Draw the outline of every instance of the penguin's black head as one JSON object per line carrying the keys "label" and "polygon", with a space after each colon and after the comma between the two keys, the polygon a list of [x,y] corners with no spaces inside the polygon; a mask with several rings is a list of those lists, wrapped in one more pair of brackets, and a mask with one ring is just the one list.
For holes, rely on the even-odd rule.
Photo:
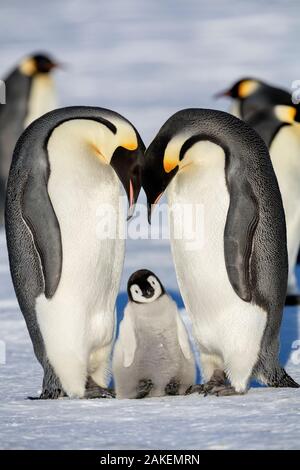
{"label": "penguin's black head", "polygon": [[[190,166],[194,162],[187,160],[186,155],[188,150],[196,141],[201,139],[198,134],[198,125],[202,117],[207,118],[205,114],[209,110],[193,109],[186,109],[177,112],[167,120],[149,146],[146,150],[142,170],[142,186],[147,196],[148,212],[148,220],[151,224],[151,213],[159,199],[175,176],[180,172]],[[203,117],[201,113],[204,113]]]}
{"label": "penguin's black head", "polygon": [[126,192],[129,204],[128,215],[129,220],[133,214],[135,205],[136,204],[141,187],[141,167],[144,155],[145,145],[136,130],[137,144],[137,148],[133,150],[121,146],[116,149],[110,161],[110,165],[113,167],[119,178]]}
{"label": "penguin's black head", "polygon": [[37,54],[33,56],[34,63],[35,61],[37,71],[41,73],[47,73],[51,71],[54,68],[58,66],[58,64],[48,56],[47,56],[43,54]]}
{"label": "penguin's black head", "polygon": [[128,281],[127,289],[129,300],[136,303],[150,303],[156,300],[166,292],[163,286],[160,281],[154,273],[146,269],[142,269],[135,272],[131,275]]}
{"label": "penguin's black head", "polygon": [[29,76],[32,76],[39,73],[44,73],[46,74],[52,71],[54,68],[59,67],[59,64],[55,61],[49,56],[45,54],[41,53],[37,53],[27,57],[22,61],[19,68],[22,73]]}
{"label": "penguin's black head", "polygon": [[230,97],[234,99],[245,100],[243,99],[247,98],[257,91],[260,88],[264,86],[263,82],[253,78],[243,78],[233,84],[231,88],[220,92],[215,95],[216,98],[221,97]]}
{"label": "penguin's black head", "polygon": [[148,221],[151,222],[151,209],[158,201],[172,179],[176,174],[178,170],[178,167],[173,168],[170,172],[164,164],[164,161],[159,157],[163,155],[170,139],[169,134],[159,136],[151,143],[147,150],[147,161],[145,158],[142,170],[142,185],[147,197],[148,205]]}

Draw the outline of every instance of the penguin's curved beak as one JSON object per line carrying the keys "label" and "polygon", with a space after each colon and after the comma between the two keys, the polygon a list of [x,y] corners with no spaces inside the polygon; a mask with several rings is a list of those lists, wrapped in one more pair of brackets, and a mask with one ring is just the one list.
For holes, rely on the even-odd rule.
{"label": "penguin's curved beak", "polygon": [[148,197],[147,200],[147,209],[148,219],[148,223],[151,224],[151,217],[154,210],[156,206],[157,203],[158,205],[159,200],[163,194],[163,192],[161,192],[152,203],[149,199]]}
{"label": "penguin's curved beak", "polygon": [[230,90],[225,90],[218,92],[213,95],[213,98],[218,99],[224,97],[231,97],[231,90],[229,89]]}
{"label": "penguin's curved beak", "polygon": [[115,151],[111,159],[110,164],[117,174],[125,190],[128,200],[129,208],[128,206],[127,220],[129,220],[133,215],[135,207],[141,188],[141,168],[145,147],[140,137],[138,139],[138,147],[134,150],[129,150],[123,147],[118,147]]}
{"label": "penguin's curved beak", "polygon": [[178,166],[173,169],[168,173],[165,172],[164,169],[157,165],[151,165],[151,162],[146,162],[142,171],[142,185],[147,197],[147,203],[148,223],[151,224],[151,217],[154,210],[159,201],[168,185],[172,179],[176,174],[178,170]]}
{"label": "penguin's curved beak", "polygon": [[58,62],[56,61],[52,63],[51,69],[56,69],[56,68],[64,71],[69,69],[70,67],[71,66],[67,63],[58,61]]}

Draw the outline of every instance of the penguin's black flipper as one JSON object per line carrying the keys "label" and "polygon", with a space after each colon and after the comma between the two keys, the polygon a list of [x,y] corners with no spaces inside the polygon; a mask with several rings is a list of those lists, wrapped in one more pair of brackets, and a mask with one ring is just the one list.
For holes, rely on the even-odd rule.
{"label": "penguin's black flipper", "polygon": [[60,227],[47,190],[47,184],[44,179],[37,176],[29,174],[24,189],[22,201],[22,215],[32,234],[35,247],[40,257],[45,286],[45,294],[46,298],[50,298],[54,295],[60,279],[62,266],[62,247]]}
{"label": "penguin's black flipper", "polygon": [[224,234],[224,241],[225,263],[229,280],[234,290],[241,299],[250,303],[252,297],[250,285],[250,258],[252,251],[253,238],[258,222],[258,207],[251,186],[247,180],[239,180],[234,174],[232,178],[228,178],[227,183],[230,194],[230,204],[227,217]]}

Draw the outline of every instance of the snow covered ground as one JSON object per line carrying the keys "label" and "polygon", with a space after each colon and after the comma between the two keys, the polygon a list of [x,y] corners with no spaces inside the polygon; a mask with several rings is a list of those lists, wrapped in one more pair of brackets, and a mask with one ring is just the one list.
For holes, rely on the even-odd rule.
{"label": "snow covered ground", "polygon": [[[22,316],[15,301],[5,253],[4,234],[1,232],[0,293],[0,337],[6,344],[7,356],[5,365],[0,365],[0,449],[133,449],[137,448],[148,449],[254,449],[276,448],[291,449],[300,448],[300,392],[296,389],[284,389],[252,388],[245,397],[206,397],[195,395],[184,397],[172,397],[137,400],[86,400],[28,401],[27,396],[36,396],[41,385],[41,370],[32,352],[32,348]],[[300,350],[291,350],[292,342],[300,338],[299,323],[300,312],[293,308],[287,308],[285,313],[282,331],[282,363],[287,363],[287,370],[295,379],[300,380]],[[156,259],[161,259],[164,266],[168,257],[168,247],[162,245],[151,251],[144,249],[143,262],[145,266],[153,265]],[[121,294],[118,303],[120,316],[125,295]],[[181,307],[178,291],[171,291]],[[126,276],[133,269],[126,265]],[[170,274],[174,270],[169,263]]]}
{"label": "snow covered ground", "polygon": [[[300,4],[296,1],[240,2],[216,0],[209,2],[169,0],[117,0],[109,2],[74,0],[44,2],[29,0],[23,4],[15,0],[2,0],[0,6],[1,76],[23,54],[41,49],[48,50],[70,66],[63,72],[56,73],[61,104],[91,104],[112,108],[127,116],[138,128],[147,144],[168,116],[178,109],[191,106],[226,107],[226,101],[214,102],[211,94],[243,75],[254,75],[289,88],[292,81],[299,78],[298,49]],[[10,278],[3,231],[0,235],[0,340],[6,344],[6,363],[0,366],[0,449],[134,449],[193,449],[276,448],[291,449],[300,448],[300,391],[291,389],[279,390],[253,387],[246,396],[218,398],[197,396],[136,400],[91,400],[28,401],[25,397],[37,394],[41,384],[42,374],[34,355],[24,322],[16,301]],[[118,306],[120,317],[126,297],[124,292],[127,278],[132,271],[144,267],[154,270],[182,308],[168,242],[157,240],[129,240]],[[300,353],[291,346],[300,336],[300,311],[289,307],[283,316],[281,360],[290,374],[300,382]]]}

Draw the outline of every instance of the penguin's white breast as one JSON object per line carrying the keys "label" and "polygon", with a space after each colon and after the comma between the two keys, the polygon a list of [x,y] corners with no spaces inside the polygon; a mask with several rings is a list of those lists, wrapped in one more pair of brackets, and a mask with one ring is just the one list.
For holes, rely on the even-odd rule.
{"label": "penguin's white breast", "polygon": [[119,240],[117,236],[110,238],[106,236],[108,223],[118,229],[120,222],[119,206],[120,184],[117,176],[111,166],[101,163],[82,136],[92,137],[97,131],[99,124],[91,121],[78,120],[67,122],[55,129],[49,141],[48,147],[50,167],[50,175],[48,185],[48,192],[60,226],[63,258],[61,278],[56,292],[52,299],[48,300],[42,295],[37,301],[37,309],[41,314],[40,318],[55,313],[57,325],[60,320],[68,331],[68,322],[78,323],[78,328],[89,328],[81,334],[88,334],[90,342],[100,343],[111,336],[114,322],[113,311],[123,265],[124,251],[124,240]]}
{"label": "penguin's white breast", "polygon": [[[198,226],[199,240],[194,243],[184,237],[180,239],[173,239],[171,230],[171,245],[180,289],[186,306],[192,318],[195,334],[200,344],[208,349],[217,351],[221,344],[231,344],[234,336],[238,337],[243,328],[249,328],[248,322],[252,323],[259,322],[258,335],[262,334],[261,326],[265,324],[265,311],[261,316],[261,310],[256,318],[253,308],[260,309],[242,301],[234,291],[231,285],[227,274],[224,256],[224,231],[230,199],[225,180],[225,155],[222,148],[210,142],[197,142],[188,152],[184,159],[188,162],[195,162],[178,173],[168,189],[168,205],[177,204],[188,207],[193,207],[194,215],[197,207],[200,211],[201,215]],[[170,212],[170,223],[175,226],[181,223],[175,212]]]}
{"label": "penguin's white breast", "polygon": [[270,152],[271,158],[278,182],[282,197],[285,212],[287,228],[287,240],[289,259],[291,266],[295,263],[297,254],[299,248],[300,232],[300,166],[300,125],[296,124],[291,126],[285,126],[281,128],[275,137],[271,145]]}
{"label": "penguin's white breast", "polygon": [[38,74],[32,78],[32,80],[27,106],[27,112],[24,123],[24,129],[32,122],[39,117],[48,112],[56,108],[57,104],[57,101],[55,89],[55,85],[53,79],[50,74]]}
{"label": "penguin's white breast", "polygon": [[284,207],[287,216],[291,216],[300,210],[299,200],[300,196],[300,187],[299,183],[300,179],[300,125],[288,126],[290,125],[281,128],[275,137],[271,145],[270,152],[272,163],[277,177],[283,200]]}

